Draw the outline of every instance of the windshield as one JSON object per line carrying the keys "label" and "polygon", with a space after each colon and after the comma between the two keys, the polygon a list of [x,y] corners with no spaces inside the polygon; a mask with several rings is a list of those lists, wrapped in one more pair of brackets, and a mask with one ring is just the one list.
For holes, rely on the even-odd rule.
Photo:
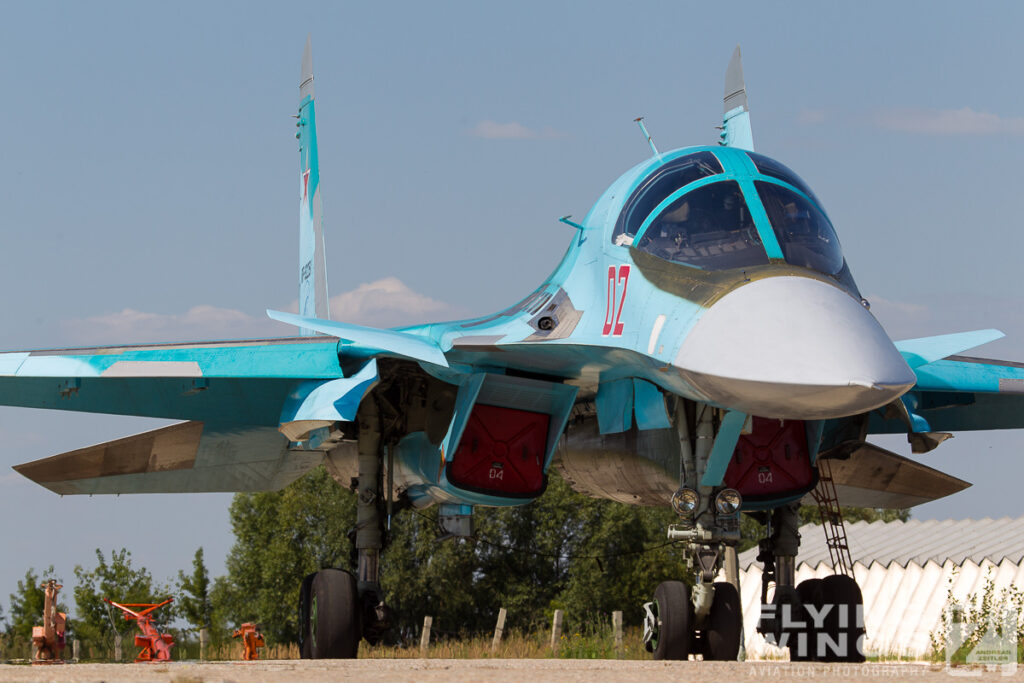
{"label": "windshield", "polygon": [[769,260],[739,186],[736,181],[723,181],[702,186],[686,193],[666,207],[649,225],[640,238],[636,248],[663,259],[709,270],[719,270],[769,264]]}
{"label": "windshield", "polygon": [[792,265],[810,268],[829,275],[837,274],[842,268],[844,261],[838,239],[834,230],[824,213],[804,197],[780,185],[756,180],[755,185],[786,261]]}
{"label": "windshield", "polygon": [[722,173],[722,166],[711,152],[700,152],[678,158],[656,169],[633,193],[625,204],[614,229],[612,237],[613,243],[619,245],[627,245],[632,243],[632,239],[650,213],[667,197],[680,188],[703,177]]}
{"label": "windshield", "polygon": [[813,202],[823,209],[822,204],[804,181],[788,167],[777,161],[766,156],[751,152],[746,152],[760,174],[781,180],[797,188],[810,198]]}

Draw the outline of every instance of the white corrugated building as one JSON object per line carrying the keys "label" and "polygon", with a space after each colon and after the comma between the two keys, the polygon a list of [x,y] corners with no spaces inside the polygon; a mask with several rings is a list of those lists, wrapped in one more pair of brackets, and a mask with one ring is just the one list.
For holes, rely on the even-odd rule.
{"label": "white corrugated building", "polygon": [[[846,527],[856,580],[864,595],[866,636],[865,647],[867,655],[897,655],[914,658],[927,656],[931,647],[930,635],[938,629],[949,591],[961,603],[970,596],[980,595],[990,571],[997,593],[1008,587],[1024,588],[1024,521],[1023,517],[998,519],[856,523]],[[784,651],[768,644],[756,630],[760,606],[762,567],[756,560],[757,547],[739,555],[741,589],[747,657],[751,659],[784,657]],[[797,582],[834,573],[821,525],[806,525],[800,529],[802,540],[796,575]]]}

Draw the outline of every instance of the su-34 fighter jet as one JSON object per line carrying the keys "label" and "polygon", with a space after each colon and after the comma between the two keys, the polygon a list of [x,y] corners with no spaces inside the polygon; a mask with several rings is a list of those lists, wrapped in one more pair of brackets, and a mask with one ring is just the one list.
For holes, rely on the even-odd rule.
{"label": "su-34 fighter jet", "polygon": [[[755,153],[738,47],[727,70],[722,133],[717,144],[654,154],[616,179],[578,224],[560,265],[540,286],[516,305],[484,318],[382,330],[328,320],[311,56],[307,42],[300,87],[300,314],[268,313],[299,328],[299,337],[0,353],[0,404],[177,419],[179,424],[22,465],[16,471],[61,495],[278,490],[322,462],[343,486],[358,481],[357,574],[326,568],[301,581],[302,655],[314,658],[355,657],[360,637],[378,641],[390,621],[378,576],[384,513],[390,506],[439,507],[441,524],[448,535],[471,535],[473,507],[523,505],[541,495],[553,464],[580,493],[637,505],[671,505],[680,518],[666,533],[688,549],[694,580],[662,582],[646,609],[645,640],[657,659],[736,659],[741,637],[740,601],[734,584],[714,579],[734,559],[741,513],[757,515],[770,529],[760,555],[775,591],[763,588],[760,630],[777,643],[845,641],[847,646],[793,652],[795,658],[859,659],[863,627],[852,616],[863,600],[855,581],[843,574],[794,586],[798,505],[823,480],[845,505],[904,508],[954,493],[969,484],[867,443],[868,434],[906,433],[916,454],[935,448],[953,431],[1024,427],[1024,366],[954,355],[1002,336],[993,329],[893,343],[868,310],[825,211],[807,184],[782,163]],[[830,618],[807,619],[833,605]]]}

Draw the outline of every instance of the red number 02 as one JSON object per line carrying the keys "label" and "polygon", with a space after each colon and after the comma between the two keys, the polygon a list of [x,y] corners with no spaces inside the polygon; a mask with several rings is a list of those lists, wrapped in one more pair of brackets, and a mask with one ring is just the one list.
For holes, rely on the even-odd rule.
{"label": "red number 02", "polygon": [[[621,336],[625,325],[621,320],[630,272],[630,265],[619,265],[617,272],[615,266],[609,266],[608,271],[606,305],[606,314],[602,332],[602,336]],[[618,289],[621,284],[621,295],[618,294]]]}

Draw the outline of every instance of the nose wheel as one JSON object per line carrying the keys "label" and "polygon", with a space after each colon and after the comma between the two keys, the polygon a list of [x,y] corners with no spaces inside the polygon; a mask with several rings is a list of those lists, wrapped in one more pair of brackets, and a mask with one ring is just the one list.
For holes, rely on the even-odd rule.
{"label": "nose wheel", "polygon": [[714,585],[714,596],[710,612],[706,621],[706,627],[700,631],[701,651],[705,660],[726,661],[735,661],[738,657],[742,632],[742,610],[738,591],[731,583],[717,581]]}
{"label": "nose wheel", "polygon": [[653,601],[645,604],[644,639],[646,649],[653,654],[655,660],[687,660],[691,652],[693,636],[693,607],[690,597],[690,588],[682,581],[667,581],[660,583],[655,592]]}
{"label": "nose wheel", "polygon": [[654,600],[644,605],[644,641],[646,649],[658,660],[687,660],[691,654],[701,654],[704,660],[735,661],[738,656],[742,634],[742,614],[738,592],[732,584],[725,582],[715,582],[711,588],[714,592],[709,611],[699,628],[692,592],[686,583],[679,581],[668,581],[660,584],[655,591]]}

